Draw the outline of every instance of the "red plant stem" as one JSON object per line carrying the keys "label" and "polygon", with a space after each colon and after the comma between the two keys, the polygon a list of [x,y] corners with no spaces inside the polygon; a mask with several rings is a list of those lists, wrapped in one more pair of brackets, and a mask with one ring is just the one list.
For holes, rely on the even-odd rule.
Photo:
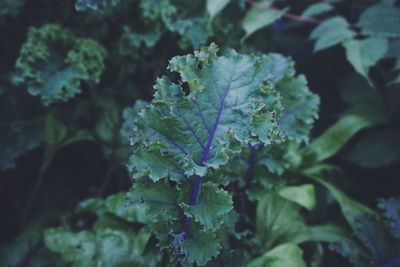
{"label": "red plant stem", "polygon": [[[309,17],[296,15],[291,13],[284,13],[283,16],[289,19],[291,19],[295,21],[308,23],[317,24],[321,23],[321,20]],[[253,6],[262,9],[272,9],[278,12],[282,11],[280,10],[282,9],[277,8],[272,5],[262,5],[261,3],[254,0],[245,0],[243,1]],[[359,31],[359,30],[355,24],[354,24],[349,23],[349,27],[357,32]]]}
{"label": "red plant stem", "polygon": [[[316,24],[320,23],[320,20],[314,18],[303,16],[301,16],[289,13],[285,13],[283,16],[290,19],[301,22],[311,23]],[[272,9],[278,12],[279,12],[282,10],[271,5],[263,5],[260,3],[254,0],[245,0],[246,3],[248,3],[253,6],[262,9]]]}

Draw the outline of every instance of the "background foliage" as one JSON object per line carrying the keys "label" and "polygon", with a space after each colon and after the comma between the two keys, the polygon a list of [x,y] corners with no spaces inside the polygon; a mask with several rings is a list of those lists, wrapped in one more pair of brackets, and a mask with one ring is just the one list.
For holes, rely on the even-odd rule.
{"label": "background foliage", "polygon": [[[0,0],[0,190],[1,202],[0,266],[177,266],[181,265],[232,266],[394,266],[400,265],[400,200],[398,176],[400,169],[400,2],[395,0],[328,0],[324,1],[252,0],[67,0]],[[223,78],[223,72],[234,66],[230,73],[243,69],[243,73],[269,73],[254,87],[245,90],[258,93],[259,103],[243,96],[240,100],[252,110],[251,116],[232,110],[231,132],[221,133],[210,154],[214,157],[196,166],[197,155],[192,160],[175,155],[171,147],[148,130],[153,126],[172,131],[174,140],[180,140],[182,132],[173,132],[172,125],[186,124],[178,113],[180,107],[186,115],[193,111],[185,98],[199,94],[206,109],[215,99],[202,98],[202,86]],[[198,203],[189,203],[190,194],[195,175],[204,178]],[[258,123],[246,134],[238,135],[250,117]],[[182,235],[186,218],[192,219],[189,237]],[[185,144],[195,156],[199,153],[192,145],[197,140],[188,138]],[[160,170],[161,165],[175,168],[173,174]],[[256,90],[259,86],[269,88],[263,93]],[[206,71],[216,65],[213,75]],[[200,138],[206,133],[196,128]],[[248,60],[255,66],[244,66]],[[214,63],[230,60],[230,64]],[[188,121],[196,125],[196,117]]]}

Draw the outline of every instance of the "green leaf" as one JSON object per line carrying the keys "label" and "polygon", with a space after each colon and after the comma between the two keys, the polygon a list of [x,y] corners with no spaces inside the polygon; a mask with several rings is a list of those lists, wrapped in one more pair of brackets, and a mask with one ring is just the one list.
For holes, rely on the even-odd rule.
{"label": "green leaf", "polygon": [[76,37],[71,31],[55,24],[47,24],[39,28],[31,27],[28,33],[27,40],[22,46],[19,57],[16,62],[17,75],[15,76],[14,81],[27,87],[30,94],[36,96],[40,96],[44,106],[57,102],[66,101],[81,92],[81,83],[86,82],[94,84],[99,82],[101,74],[104,70],[104,59],[106,55],[106,51],[102,46],[92,39],[80,38]]}
{"label": "green leaf", "polygon": [[384,129],[382,130],[375,130],[370,132],[365,135],[360,137],[347,153],[345,157],[348,160],[365,168],[378,168],[392,163],[400,158],[400,142],[399,138],[400,134],[400,131],[396,129]]}
{"label": "green leaf", "polygon": [[302,14],[302,16],[306,17],[310,17],[317,16],[321,14],[325,13],[332,10],[334,8],[330,4],[322,2],[323,3],[316,3],[309,6]]}
{"label": "green leaf", "polygon": [[296,72],[294,68],[294,63],[293,61],[278,54],[272,53],[263,57],[263,62],[264,66],[271,75],[271,79],[279,93],[281,94],[283,110],[279,118],[279,124],[287,139],[308,142],[308,136],[314,122],[318,117],[319,98],[309,90],[306,78],[302,75],[296,76]]}
{"label": "green leaf", "polygon": [[316,202],[315,189],[313,185],[311,184],[304,184],[306,185],[298,186],[289,186],[281,188],[277,193],[282,197],[292,201],[304,207],[309,210],[311,210],[315,208]]}
{"label": "green leaf", "polygon": [[363,12],[357,24],[362,30],[362,33],[366,35],[388,37],[400,37],[400,8],[394,5],[396,0],[383,0],[379,3],[370,7]]}
{"label": "green leaf", "polygon": [[147,218],[144,207],[135,205],[129,205],[129,197],[130,193],[126,194],[126,193],[121,192],[110,196],[106,198],[105,203],[105,207],[107,211],[114,214],[119,217],[131,222],[147,223]]}
{"label": "green leaf", "polygon": [[211,19],[213,19],[217,14],[221,12],[221,10],[231,1],[229,0],[207,0],[207,2],[206,7]]}
{"label": "green leaf", "polygon": [[302,153],[306,155],[311,155],[315,160],[319,162],[331,157],[337,153],[348,141],[351,138],[358,132],[362,129],[371,125],[371,122],[367,119],[357,115],[349,114],[342,117],[309,145],[309,146],[304,149]]}
{"label": "green leaf", "polygon": [[196,235],[193,235],[192,238],[189,238],[183,241],[181,245],[181,251],[186,255],[185,262],[189,263],[191,267],[195,263],[201,266],[205,265],[211,258],[217,256],[221,248],[220,244],[216,240],[215,233],[205,232],[200,231],[199,233],[196,228]]}
{"label": "green leaf", "polygon": [[369,68],[375,65],[379,60],[383,58],[386,52],[388,47],[388,43],[387,39],[383,38],[375,37],[370,38],[361,40],[349,39],[344,41],[343,44],[346,50],[346,56],[348,60],[353,66],[357,72],[367,79],[367,80],[372,87],[372,83],[368,75]]}
{"label": "green leaf", "polygon": [[[283,9],[279,11],[268,7],[270,1],[259,2],[259,5],[252,7],[246,14],[242,22],[242,26],[245,32],[245,36],[241,39],[243,41],[255,32],[271,24],[282,17],[288,10],[288,8]],[[264,4],[266,6],[258,6]]]}
{"label": "green leaf", "polygon": [[46,245],[49,249],[55,252],[61,253],[63,258],[67,262],[79,262],[81,266],[89,266],[87,267],[95,266],[94,260],[96,253],[96,237],[92,232],[88,231],[84,231],[76,233],[66,231],[60,227],[61,228],[55,228],[47,229],[44,234],[44,237]]}
{"label": "green leaf", "polygon": [[[180,181],[184,181],[182,174],[189,176],[195,174],[204,176],[207,168],[217,168],[227,162],[227,150],[231,141],[235,140],[242,143],[261,143],[269,144],[274,140],[280,140],[279,134],[272,111],[279,107],[274,89],[264,83],[266,78],[259,58],[251,56],[241,55],[232,50],[222,57],[216,57],[212,46],[190,55],[173,58],[170,62],[169,68],[180,73],[182,79],[181,83],[187,82],[191,90],[189,95],[185,96],[180,84],[171,83],[166,77],[157,80],[155,98],[152,103],[139,113],[135,122],[135,129],[132,140],[135,150],[128,166],[137,178],[146,176],[149,172],[154,181],[173,174],[175,178],[181,174]],[[202,64],[202,69],[197,68],[197,64]]]}
{"label": "green leaf", "polygon": [[261,237],[263,241],[263,247],[267,250],[275,246],[285,242],[294,243],[300,243],[310,239],[312,234],[302,221],[302,220],[299,214],[300,209],[300,205],[297,204],[273,193],[267,193],[263,199],[257,204],[256,219],[256,231]]}
{"label": "green leaf", "polygon": [[205,231],[216,229],[223,223],[222,217],[232,210],[233,206],[232,198],[227,192],[223,190],[218,188],[215,184],[209,182],[202,185],[201,190],[198,197],[198,204],[195,206],[191,206],[184,204],[185,215],[192,218],[203,226]]}
{"label": "green leaf", "polygon": [[307,266],[303,259],[303,252],[300,247],[294,244],[289,243],[285,243],[275,247],[271,250],[267,252],[263,255],[251,261],[248,266],[251,267],[262,267],[266,266],[271,267],[279,267],[283,266],[288,267],[305,267]]}
{"label": "green leaf", "polygon": [[316,40],[314,48],[314,53],[328,48],[338,44],[344,40],[354,37],[355,33],[349,29],[349,24],[343,17],[338,16],[331,18],[324,21],[317,27],[316,27],[310,35],[310,39]]}

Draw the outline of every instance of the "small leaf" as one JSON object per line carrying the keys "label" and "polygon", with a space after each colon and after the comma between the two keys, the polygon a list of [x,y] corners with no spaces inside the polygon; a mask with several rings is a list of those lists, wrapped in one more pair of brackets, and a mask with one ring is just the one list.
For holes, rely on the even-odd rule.
{"label": "small leaf", "polygon": [[294,244],[289,243],[285,243],[278,246],[269,251],[263,255],[251,261],[248,266],[251,267],[266,267],[264,266],[273,267],[305,267],[307,266],[303,259],[303,252],[300,247]]}
{"label": "small leaf", "polygon": [[265,7],[259,6],[252,7],[250,11],[247,12],[242,22],[242,26],[246,33],[242,40],[243,41],[256,31],[267,26],[271,24],[282,17],[288,10],[288,8],[283,9],[279,11],[267,7],[268,3],[265,2],[270,2],[272,1],[264,1],[264,2],[260,2],[260,6],[263,3],[267,5]]}
{"label": "small leaf", "polygon": [[342,42],[343,40],[351,38],[356,34],[349,29],[349,24],[343,17],[337,16],[324,21],[317,27],[316,27],[310,35],[310,39],[316,40],[314,51],[315,52],[329,48]]}
{"label": "small leaf", "polygon": [[322,2],[323,3],[316,3],[309,6],[302,14],[302,16],[309,17],[311,17],[319,15],[323,13],[325,13],[332,10],[334,8],[330,4]]}
{"label": "small leaf", "polygon": [[375,65],[379,60],[383,58],[387,50],[388,46],[388,39],[376,37],[372,37],[367,39],[361,40],[349,39],[344,41],[343,44],[346,50],[346,56],[348,60],[353,66],[357,72],[367,79],[370,85],[373,86],[371,81],[368,75],[369,68]]}
{"label": "small leaf", "polygon": [[290,186],[284,187],[277,192],[280,196],[292,201],[304,207],[309,210],[311,210],[315,208],[316,202],[315,189],[313,185],[311,184],[305,184],[307,185],[297,186]]}
{"label": "small leaf", "polygon": [[207,0],[207,4],[206,7],[211,19],[213,19],[227,4],[231,1],[229,0]]}

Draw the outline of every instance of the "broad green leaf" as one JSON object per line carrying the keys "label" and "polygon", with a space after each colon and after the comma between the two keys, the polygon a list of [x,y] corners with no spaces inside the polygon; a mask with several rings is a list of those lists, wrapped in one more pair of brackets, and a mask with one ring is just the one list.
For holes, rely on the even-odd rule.
{"label": "broad green leaf", "polygon": [[322,161],[336,154],[348,141],[351,138],[359,131],[364,128],[369,126],[372,124],[367,119],[357,115],[349,114],[342,117],[334,124],[329,128],[320,136],[316,139],[307,147],[303,149],[303,153],[307,155],[312,155],[317,162]]}
{"label": "broad green leaf", "polygon": [[349,24],[343,17],[338,16],[331,18],[324,21],[317,27],[316,27],[310,35],[310,39],[316,40],[314,48],[314,53],[328,48],[338,44],[344,40],[354,37],[355,33],[349,29]]}
{"label": "broad green leaf", "polygon": [[311,184],[304,184],[306,185],[298,186],[290,186],[284,187],[278,191],[278,194],[282,197],[292,201],[304,207],[309,210],[311,210],[315,208],[316,202],[315,189],[313,185]]}
{"label": "broad green leaf", "polygon": [[290,243],[286,243],[275,247],[271,250],[267,252],[263,255],[251,261],[248,266],[251,267],[263,267],[267,266],[270,267],[305,267],[307,266],[303,259],[303,252],[300,247],[294,244]]}
{"label": "broad green leaf", "polygon": [[302,221],[299,213],[301,206],[274,193],[267,193],[263,199],[258,202],[256,213],[256,231],[261,237],[263,241],[263,248],[266,250],[278,245],[283,242],[296,243],[300,243],[309,240],[311,237],[311,233]]}
{"label": "broad green leaf", "polygon": [[325,13],[332,10],[333,9],[332,5],[322,2],[320,3],[316,3],[309,6],[302,14],[302,16],[309,17],[317,16],[323,13]]}
{"label": "broad green leaf", "polygon": [[206,7],[211,19],[212,19],[231,1],[229,0],[207,0],[207,4]]}
{"label": "broad green leaf", "polygon": [[[259,58],[238,54],[231,49],[225,56],[215,57],[215,47],[211,46],[191,55],[173,58],[170,62],[169,68],[180,73],[183,82],[187,82],[191,90],[189,95],[185,96],[180,85],[172,83],[165,77],[157,80],[155,98],[152,103],[139,113],[135,122],[135,128],[132,139],[135,149],[129,167],[137,178],[147,176],[147,171],[151,171],[154,181],[170,175],[181,176],[180,180],[185,181],[181,174],[190,175],[197,174],[201,176],[205,175],[206,168],[217,168],[227,162],[226,150],[230,142],[230,138],[241,143],[259,143],[269,144],[274,140],[279,140],[279,134],[272,111],[279,107],[275,96],[275,92],[271,87],[264,84],[265,79],[264,70]],[[157,173],[153,175],[154,169],[150,166],[157,166]],[[198,64],[202,64],[202,69],[197,68]]]}
{"label": "broad green leaf", "polygon": [[377,4],[366,9],[362,14],[357,24],[362,30],[362,33],[366,35],[388,37],[400,37],[400,8],[397,6],[395,6],[395,0],[382,0]]}
{"label": "broad green leaf", "polygon": [[344,41],[343,45],[346,51],[346,56],[348,60],[353,66],[357,72],[367,79],[367,80],[372,87],[372,83],[368,75],[369,68],[375,65],[379,60],[383,58],[386,52],[388,47],[388,43],[387,39],[378,37],[373,37],[361,40],[349,39]]}
{"label": "broad green leaf", "polygon": [[381,130],[375,130],[370,132],[365,135],[360,137],[347,153],[345,157],[348,160],[365,168],[378,168],[392,163],[400,158],[400,142],[399,138],[400,134],[400,131],[393,129],[383,129]]}
{"label": "broad green leaf", "polygon": [[265,7],[259,6],[252,7],[246,14],[242,22],[242,26],[246,34],[242,39],[243,41],[255,32],[271,24],[282,17],[288,10],[288,8],[283,9],[279,11],[268,7],[270,1],[260,2],[260,5],[265,3]]}

